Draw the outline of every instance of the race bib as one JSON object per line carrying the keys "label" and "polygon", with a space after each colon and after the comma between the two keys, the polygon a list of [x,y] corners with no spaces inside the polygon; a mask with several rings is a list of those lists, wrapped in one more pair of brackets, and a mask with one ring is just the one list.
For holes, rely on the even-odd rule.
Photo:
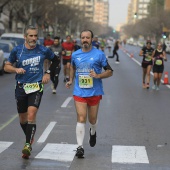
{"label": "race bib", "polygon": [[158,65],[162,65],[162,60],[158,60],[160,59],[156,60],[155,64]]}
{"label": "race bib", "polygon": [[79,75],[79,87],[82,88],[92,88],[93,86],[93,78],[88,75]]}
{"label": "race bib", "polygon": [[66,56],[71,56],[72,51],[66,51]]}
{"label": "race bib", "polygon": [[29,94],[37,91],[40,90],[39,83],[38,82],[36,83],[26,83],[23,88],[24,88],[26,94]]}
{"label": "race bib", "polygon": [[152,61],[151,56],[147,56],[146,58],[145,56],[145,61],[151,61],[151,59]]}

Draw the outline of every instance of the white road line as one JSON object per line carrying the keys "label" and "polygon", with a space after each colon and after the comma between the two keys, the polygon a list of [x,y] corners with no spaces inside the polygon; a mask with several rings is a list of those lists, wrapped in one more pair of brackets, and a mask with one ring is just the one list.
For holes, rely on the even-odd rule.
{"label": "white road line", "polygon": [[52,130],[57,122],[50,122],[50,123],[44,131],[42,135],[40,137],[37,142],[40,143],[46,142],[45,141]]}
{"label": "white road line", "polygon": [[140,163],[149,164],[149,162],[145,146],[127,146],[113,145],[112,148],[112,163],[129,164],[135,164]]}
{"label": "white road line", "polygon": [[12,142],[6,142],[2,141],[4,142],[0,141],[0,153],[1,153],[5,150],[11,145],[14,143]]}
{"label": "white road line", "polygon": [[72,97],[68,97],[61,106],[62,107],[67,107],[68,103],[71,101]]}
{"label": "white road line", "polygon": [[48,143],[43,149],[35,158],[42,159],[56,160],[58,161],[69,162],[73,161],[75,155],[75,151],[78,146],[79,145],[67,144],[62,144]]}

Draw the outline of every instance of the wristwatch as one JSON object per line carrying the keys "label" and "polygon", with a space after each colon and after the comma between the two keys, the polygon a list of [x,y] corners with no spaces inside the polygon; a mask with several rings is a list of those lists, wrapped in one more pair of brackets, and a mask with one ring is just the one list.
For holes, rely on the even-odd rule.
{"label": "wristwatch", "polygon": [[46,74],[50,74],[51,71],[50,70],[46,70],[45,72]]}

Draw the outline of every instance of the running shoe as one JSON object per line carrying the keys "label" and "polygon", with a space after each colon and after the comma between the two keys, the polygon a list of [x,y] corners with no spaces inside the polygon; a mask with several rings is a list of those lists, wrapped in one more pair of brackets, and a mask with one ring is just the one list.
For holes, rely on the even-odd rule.
{"label": "running shoe", "polygon": [[84,158],[84,148],[83,150],[82,146],[79,146],[77,149],[75,157],[76,156],[79,158]]}
{"label": "running shoe", "polygon": [[160,90],[158,86],[157,85],[156,89],[158,92]]}
{"label": "running shoe", "polygon": [[94,135],[91,135],[91,127],[89,131],[90,136],[89,143],[91,147],[94,147],[96,143],[96,131]]}
{"label": "running shoe", "polygon": [[23,159],[29,159],[29,156],[24,154],[22,156]]}
{"label": "running shoe", "polygon": [[146,86],[144,82],[142,87],[145,88],[146,88]]}
{"label": "running shoe", "polygon": [[152,88],[154,90],[156,90],[156,85],[153,85]]}
{"label": "running shoe", "polygon": [[56,94],[56,90],[54,88],[52,91],[53,94]]}
{"label": "running shoe", "polygon": [[146,88],[149,89],[149,84],[148,85],[147,83]]}
{"label": "running shoe", "polygon": [[31,155],[31,151],[32,149],[30,144],[28,143],[26,143],[22,151],[24,157],[29,157]]}
{"label": "running shoe", "polygon": [[64,78],[63,82],[65,83],[66,82],[66,78]]}
{"label": "running shoe", "polygon": [[69,78],[66,78],[66,82],[70,81],[69,80]]}

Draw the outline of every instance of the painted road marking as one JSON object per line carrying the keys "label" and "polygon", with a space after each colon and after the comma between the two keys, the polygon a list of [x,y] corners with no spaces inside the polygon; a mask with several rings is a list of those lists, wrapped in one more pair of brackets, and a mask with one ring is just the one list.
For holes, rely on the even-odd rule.
{"label": "painted road marking", "polygon": [[4,142],[0,141],[0,153],[1,153],[5,150],[14,143],[12,142]]}
{"label": "painted road marking", "polygon": [[69,162],[73,161],[75,155],[75,151],[78,146],[79,145],[67,144],[60,144],[48,143],[43,149],[35,158],[42,159],[56,160],[57,161]]}
{"label": "painted road marking", "polygon": [[67,107],[68,103],[71,101],[72,97],[68,97],[61,106],[62,107]]}
{"label": "painted road marking", "polygon": [[149,162],[145,146],[127,146],[113,145],[112,148],[112,163],[116,163],[129,164],[133,164],[142,163],[149,164]]}
{"label": "painted road marking", "polygon": [[52,130],[57,122],[50,122],[50,123],[44,131],[42,135],[40,137],[37,142],[40,143],[46,142],[45,141]]}
{"label": "painted road marking", "polygon": [[[14,121],[18,116],[18,114],[15,115],[5,123],[1,126],[0,127],[0,131],[6,127]],[[45,92],[49,89],[47,88],[43,91]],[[50,87],[50,86],[49,85],[49,87]]]}
{"label": "painted road marking", "polygon": [[0,127],[0,131],[10,124],[12,122],[18,117],[18,114],[15,115],[5,123]]}

